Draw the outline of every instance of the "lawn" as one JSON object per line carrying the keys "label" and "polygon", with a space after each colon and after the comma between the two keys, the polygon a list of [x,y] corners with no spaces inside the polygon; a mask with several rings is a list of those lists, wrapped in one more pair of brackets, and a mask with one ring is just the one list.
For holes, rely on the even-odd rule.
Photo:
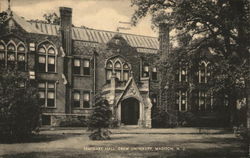
{"label": "lawn", "polygon": [[130,157],[137,158],[135,157],[158,158],[158,157],[165,158],[239,158],[243,157],[247,154],[245,145],[240,139],[235,137],[233,133],[217,130],[206,130],[202,132],[197,129],[191,128],[187,129],[181,128],[176,129],[123,129],[113,130],[112,139],[107,141],[90,141],[88,138],[88,133],[83,129],[79,130],[50,130],[42,131],[40,135],[29,142],[24,143],[6,144],[0,144],[0,157],[7,158],[43,158],[47,157],[52,158],[73,158],[77,157],[96,158],[123,158]]}

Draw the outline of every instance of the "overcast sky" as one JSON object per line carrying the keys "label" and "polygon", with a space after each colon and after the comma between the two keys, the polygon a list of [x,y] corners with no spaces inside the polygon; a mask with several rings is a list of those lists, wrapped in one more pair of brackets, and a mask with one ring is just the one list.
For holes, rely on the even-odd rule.
{"label": "overcast sky", "polygon": [[[113,31],[115,31],[118,26],[128,27],[125,25],[117,23],[121,21],[129,22],[135,8],[131,7],[131,0],[11,0],[11,9],[15,12],[20,16],[24,17],[27,19],[42,19],[43,14],[48,13],[55,12],[59,14],[59,6],[71,7],[73,10],[73,24],[76,26],[80,26],[84,25],[84,26],[92,28]],[[157,36],[157,32],[151,29],[150,17],[145,17],[147,18],[142,19],[136,27],[132,27],[131,30],[123,30],[120,32],[125,32],[144,35],[151,36]],[[7,9],[7,0],[0,0],[1,4],[1,10]]]}

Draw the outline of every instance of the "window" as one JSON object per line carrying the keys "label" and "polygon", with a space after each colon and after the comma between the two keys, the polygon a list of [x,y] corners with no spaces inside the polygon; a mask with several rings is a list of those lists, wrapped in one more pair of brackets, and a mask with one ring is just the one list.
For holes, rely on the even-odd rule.
{"label": "window", "polygon": [[14,68],[15,67],[15,63],[16,57],[15,58],[16,46],[15,48],[14,44],[10,43],[7,47],[7,66],[11,68]]}
{"label": "window", "polygon": [[80,59],[74,59],[73,73],[79,75],[80,75],[80,68],[81,66]]}
{"label": "window", "polygon": [[90,75],[90,60],[84,59],[83,62],[83,75]]}
{"label": "window", "polygon": [[47,107],[55,107],[55,101],[56,103],[55,95],[56,89],[55,85],[56,86],[55,82],[40,82],[38,83],[39,95],[39,102],[42,106]]}
{"label": "window", "polygon": [[51,44],[47,45],[49,44],[41,44],[40,46],[39,44],[38,51],[38,71],[41,72],[56,72],[56,51],[52,45]]}
{"label": "window", "polygon": [[145,77],[149,77],[149,66],[147,65],[146,64],[143,68],[142,76]]}
{"label": "window", "polygon": [[209,80],[211,76],[211,67],[209,62],[203,62],[205,61],[201,62],[199,70],[199,83],[207,83]]}
{"label": "window", "polygon": [[18,70],[23,71],[25,71],[26,64],[25,61],[26,55],[25,57],[26,53],[24,52],[26,52],[25,47],[23,45],[19,45],[17,51],[18,49],[17,56],[17,62],[18,66],[17,64]]}
{"label": "window", "polygon": [[[121,57],[121,59],[119,58],[113,58],[115,59],[111,59],[107,61],[106,66],[106,82],[109,83],[110,83],[111,77],[113,72],[114,73],[115,73],[117,79],[122,82],[125,81],[125,82],[128,81],[130,74],[130,68],[129,64],[125,62]],[[111,63],[115,63],[114,65]]]}
{"label": "window", "polygon": [[116,79],[117,77],[120,82],[121,80],[121,63],[117,61],[115,64],[115,67]]}
{"label": "window", "polygon": [[211,94],[204,90],[200,90],[199,95],[199,110],[202,111],[212,111],[213,107],[212,106],[213,102],[213,98]]}
{"label": "window", "polygon": [[181,81],[183,82],[187,82],[187,67],[184,67],[184,65],[181,69]]}
{"label": "window", "polygon": [[90,106],[90,92],[84,92],[83,95],[83,108],[89,108]]}
{"label": "window", "polygon": [[158,98],[156,94],[152,94],[151,99],[151,103],[152,101],[153,106],[156,106],[158,102]]}
{"label": "window", "polygon": [[152,80],[157,80],[158,79],[157,72],[157,68],[155,66],[152,71]]}
{"label": "window", "polygon": [[51,116],[47,115],[42,115],[42,125],[51,125]]}
{"label": "window", "polygon": [[74,107],[79,108],[80,106],[80,91],[74,91],[73,98],[73,103]]}
{"label": "window", "polygon": [[176,103],[179,110],[180,111],[187,111],[187,91],[185,90],[181,90],[177,92],[176,95]]}
{"label": "window", "polygon": [[5,67],[5,45],[2,43],[0,43],[0,67]]}

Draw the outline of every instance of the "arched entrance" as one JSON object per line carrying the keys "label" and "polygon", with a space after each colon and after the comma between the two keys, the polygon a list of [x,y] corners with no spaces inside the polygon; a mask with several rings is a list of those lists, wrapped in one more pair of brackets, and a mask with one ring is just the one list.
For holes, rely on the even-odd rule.
{"label": "arched entrance", "polygon": [[137,99],[133,98],[129,98],[124,100],[121,102],[121,123],[125,125],[137,125],[138,123],[140,112],[139,109],[140,102]]}

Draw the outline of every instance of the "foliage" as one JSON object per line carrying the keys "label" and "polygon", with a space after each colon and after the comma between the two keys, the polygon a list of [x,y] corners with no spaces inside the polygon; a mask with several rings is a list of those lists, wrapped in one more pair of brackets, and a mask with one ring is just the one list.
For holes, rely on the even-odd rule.
{"label": "foliage", "polygon": [[[14,140],[18,140],[30,136],[34,130],[36,130],[39,126],[40,107],[37,101],[38,99],[37,91],[34,81],[29,80],[27,75],[22,73],[15,70],[1,69],[0,74],[0,129],[1,127],[0,133],[1,139]],[[24,84],[24,86],[20,86]]]}
{"label": "foliage", "polygon": [[79,117],[75,118],[68,118],[64,120],[61,121],[59,126],[62,127],[87,127],[87,123],[86,119]]}
{"label": "foliage", "polygon": [[108,101],[104,99],[100,96],[101,97],[96,98],[96,103],[93,111],[88,121],[88,130],[92,131],[91,132],[90,136],[88,137],[92,140],[105,140],[110,139],[110,135],[111,133],[109,130],[109,129],[111,122],[112,112],[110,109],[110,107]]}
{"label": "foliage", "polygon": [[7,16],[7,12],[0,12],[0,24],[1,24],[6,20],[8,15]]}
{"label": "foliage", "polygon": [[[175,34],[171,41],[175,41],[177,46],[173,48],[170,54],[162,56],[160,63],[161,69],[164,74],[163,83],[168,86],[161,86],[169,88],[165,91],[172,91],[171,95],[169,99],[173,98],[176,87],[174,80],[174,76],[180,62],[188,63],[191,73],[189,73],[191,79],[188,87],[189,91],[193,90],[195,83],[195,74],[199,65],[199,61],[203,58],[209,58],[205,52],[209,52],[213,61],[213,72],[211,80],[209,82],[209,90],[217,94],[224,93],[229,96],[229,103],[231,110],[235,109],[237,99],[240,99],[246,97],[246,83],[248,83],[250,78],[249,55],[250,41],[249,37],[250,33],[250,2],[247,0],[187,0],[189,1],[181,0],[157,0],[153,1],[145,0],[132,0],[132,5],[136,6],[137,8],[132,18],[133,23],[136,24],[140,19],[148,14],[152,14],[152,23],[154,26],[158,26],[163,23],[167,23],[172,30],[172,34]],[[241,93],[237,93],[240,88]]]}
{"label": "foliage", "polygon": [[54,24],[59,25],[60,23],[60,17],[55,13],[46,13],[48,14],[44,14],[43,16],[47,23],[52,24]]}

